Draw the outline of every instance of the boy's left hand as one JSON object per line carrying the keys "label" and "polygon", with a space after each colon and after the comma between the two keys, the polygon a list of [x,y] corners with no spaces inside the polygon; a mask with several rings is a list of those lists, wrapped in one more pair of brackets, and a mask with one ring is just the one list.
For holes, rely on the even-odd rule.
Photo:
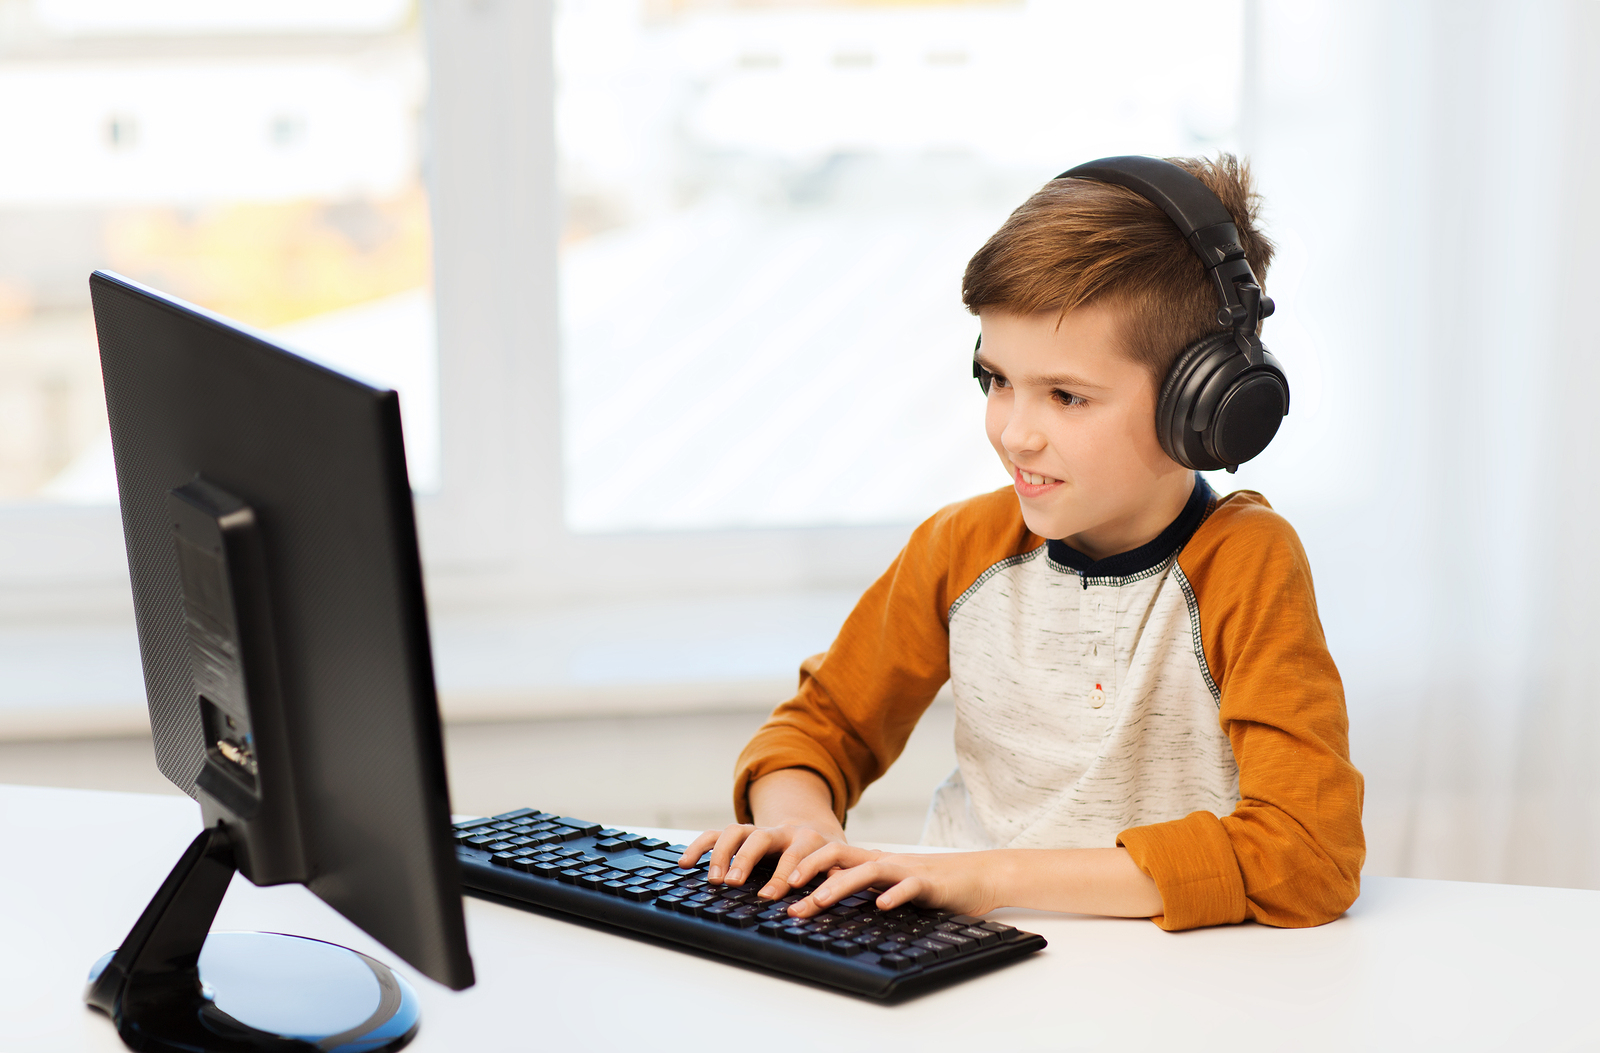
{"label": "boy's left hand", "polygon": [[802,860],[792,875],[780,875],[793,887],[803,886],[819,873],[835,870],[817,890],[791,907],[789,915],[802,918],[817,914],[853,894],[869,888],[881,890],[875,901],[880,909],[889,910],[911,902],[963,914],[982,915],[1002,905],[997,893],[999,853],[989,852],[895,854],[866,849],[843,843],[828,844]]}

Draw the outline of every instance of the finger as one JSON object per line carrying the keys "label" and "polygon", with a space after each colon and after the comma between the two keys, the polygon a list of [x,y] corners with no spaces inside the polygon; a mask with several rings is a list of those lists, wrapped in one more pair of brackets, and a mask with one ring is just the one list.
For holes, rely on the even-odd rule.
{"label": "finger", "polygon": [[873,886],[886,887],[898,879],[899,871],[874,860],[869,860],[847,868],[835,870],[818,888],[790,908],[789,913],[796,917],[810,917],[836,904],[841,900],[855,893]]}
{"label": "finger", "polygon": [[775,865],[773,876],[757,894],[770,900],[781,897],[791,889],[791,884],[787,879],[807,856],[829,842],[818,833],[807,830],[794,837]]}
{"label": "finger", "polygon": [[709,830],[702,833],[691,842],[686,850],[680,858],[678,865],[682,867],[693,867],[705,852],[712,847],[720,835],[721,830]]}
{"label": "finger", "polygon": [[926,882],[917,876],[908,876],[884,891],[876,899],[876,906],[881,910],[890,910],[910,903],[927,890]]}
{"label": "finger", "polygon": [[768,830],[758,828],[748,835],[730,863],[724,878],[726,884],[741,888],[746,877],[765,856],[773,841],[773,834]]}
{"label": "finger", "polygon": [[727,827],[720,833],[712,850],[708,872],[708,880],[714,884],[722,882],[723,874],[732,856],[742,842],[756,828],[749,825],[735,824]]}
{"label": "finger", "polygon": [[804,858],[786,875],[780,869],[779,873],[790,886],[798,888],[805,885],[818,874],[834,867],[851,867],[876,858],[880,853],[839,842],[828,842]]}

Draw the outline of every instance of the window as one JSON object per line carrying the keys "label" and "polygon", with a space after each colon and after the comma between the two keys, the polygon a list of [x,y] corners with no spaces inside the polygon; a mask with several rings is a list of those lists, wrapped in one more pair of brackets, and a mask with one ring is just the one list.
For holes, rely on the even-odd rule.
{"label": "window", "polygon": [[0,579],[53,583],[121,577],[115,484],[86,282],[92,268],[109,268],[268,331],[320,358],[401,389],[414,482],[425,491],[439,486],[439,444],[431,286],[431,224],[420,164],[427,64],[412,0],[214,5],[165,0],[129,5],[93,0],[33,0],[10,5],[0,38],[0,131],[8,159],[0,169],[0,530],[10,542],[42,531],[60,543],[30,546],[5,544]]}
{"label": "window", "polygon": [[1091,3],[618,3],[613,0],[563,0],[556,11],[557,137],[563,200],[561,279],[565,523],[576,532],[678,531],[916,522],[944,504],[1006,482],[981,437],[983,405],[967,367],[978,325],[959,303],[965,261],[1031,191],[1073,163],[1118,152],[1185,154],[1237,148],[1243,5],[1173,3],[1135,8]]}

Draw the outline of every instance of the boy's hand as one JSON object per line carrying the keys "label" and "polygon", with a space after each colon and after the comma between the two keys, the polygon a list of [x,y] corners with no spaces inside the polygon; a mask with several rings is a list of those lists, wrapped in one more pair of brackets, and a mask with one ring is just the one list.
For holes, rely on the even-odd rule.
{"label": "boy's hand", "polygon": [[781,853],[774,875],[757,893],[771,900],[783,896],[791,886],[784,878],[806,860],[826,847],[844,843],[843,828],[826,829],[807,823],[790,823],[778,826],[762,827],[746,824],[733,824],[721,830],[705,831],[694,840],[680,859],[679,866],[692,867],[707,850],[711,849],[708,878],[712,884],[723,883],[740,888],[758,863],[769,854]]}
{"label": "boy's hand", "polygon": [[981,915],[1003,905],[998,894],[1001,853],[992,852],[892,854],[837,843],[826,845],[805,858],[791,873],[779,872],[791,887],[803,886],[819,873],[834,870],[818,889],[789,908],[790,916],[808,918],[867,888],[879,890],[875,904],[885,911],[911,902],[963,914]]}

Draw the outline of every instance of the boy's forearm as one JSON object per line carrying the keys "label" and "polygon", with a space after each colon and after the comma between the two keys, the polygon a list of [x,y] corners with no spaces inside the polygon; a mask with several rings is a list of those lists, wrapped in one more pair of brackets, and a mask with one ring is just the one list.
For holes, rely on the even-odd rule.
{"label": "boy's forearm", "polygon": [[1120,848],[1043,850],[1039,849],[994,850],[992,855],[995,900],[1002,905],[1116,917],[1153,917],[1163,913],[1161,896],[1154,881],[1137,866],[1126,849]]}
{"label": "boy's forearm", "polygon": [[833,812],[831,789],[821,777],[808,769],[790,768],[772,772],[749,784],[748,799],[755,825],[764,827],[796,824],[810,826],[818,831],[843,837],[843,830]]}

